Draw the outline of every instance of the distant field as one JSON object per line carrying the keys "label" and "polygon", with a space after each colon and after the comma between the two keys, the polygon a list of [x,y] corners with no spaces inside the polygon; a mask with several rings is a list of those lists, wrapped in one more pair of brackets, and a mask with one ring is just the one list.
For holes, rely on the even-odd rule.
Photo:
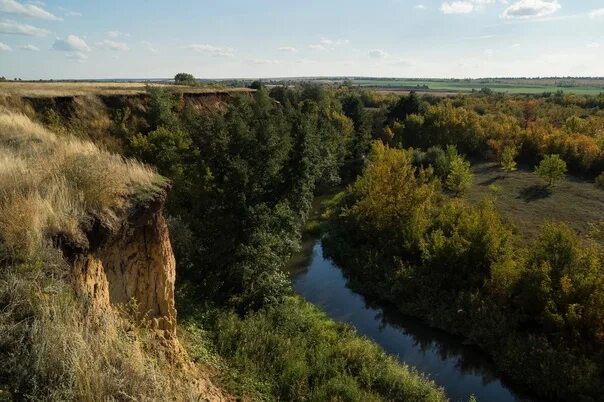
{"label": "distant field", "polygon": [[[49,97],[83,95],[133,95],[144,93],[146,89],[146,84],[142,82],[15,82],[9,81],[7,82],[0,82],[0,96],[5,95],[11,96],[11,95],[31,97]],[[152,85],[187,93],[239,92],[253,90],[245,88],[219,88],[207,86],[182,86],[154,83]]]}
{"label": "distant field", "polygon": [[416,90],[420,92],[447,92],[451,93],[466,92],[483,88],[489,88],[493,91],[520,94],[539,94],[545,92],[555,92],[560,90],[569,93],[588,95],[596,95],[604,92],[604,80],[592,79],[557,80],[549,79],[501,79],[479,80],[447,80],[429,79],[425,80],[405,79],[354,79],[352,84],[384,90]]}
{"label": "distant field", "polygon": [[[538,235],[540,225],[549,220],[563,221],[581,233],[587,234],[590,223],[604,220],[604,191],[597,188],[590,182],[582,181],[571,177],[555,186],[551,192],[543,189],[543,181],[530,171],[520,170],[506,175],[495,163],[481,163],[473,166],[474,178],[474,184],[467,194],[467,198],[476,203],[487,195],[495,196],[498,207],[508,216],[514,220],[520,232],[530,239]],[[500,191],[492,191],[491,185],[497,186]]]}

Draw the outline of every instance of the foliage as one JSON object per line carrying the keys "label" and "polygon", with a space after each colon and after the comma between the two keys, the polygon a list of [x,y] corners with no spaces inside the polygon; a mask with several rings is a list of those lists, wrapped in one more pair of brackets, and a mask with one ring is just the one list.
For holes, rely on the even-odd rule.
{"label": "foliage", "polygon": [[[514,229],[498,212],[492,202],[485,201],[474,207],[462,199],[443,200],[434,186],[427,194],[428,183],[422,182],[425,171],[411,168],[414,157],[411,151],[393,150],[382,145],[375,146],[363,175],[338,198],[338,205],[331,208],[323,248],[348,274],[353,286],[369,295],[392,303],[405,313],[427,318],[434,325],[464,336],[487,350],[507,375],[521,383],[528,384],[542,397],[575,400],[577,396],[594,399],[604,388],[601,376],[604,351],[604,317],[604,247],[596,224],[590,238],[580,238],[573,230],[562,224],[546,224],[533,244],[523,246]],[[564,382],[560,373],[570,373],[573,383]],[[416,164],[424,155],[415,153]]]}
{"label": "foliage", "polygon": [[502,152],[501,157],[500,163],[503,170],[508,173],[515,171],[517,166],[516,159],[518,152],[516,148],[512,147],[505,147]]}
{"label": "foliage", "polygon": [[[243,319],[234,314],[227,314],[218,320],[215,341],[217,349],[235,368],[247,378],[253,378],[257,392],[273,395],[278,400],[300,401],[305,400],[426,401],[445,401],[443,393],[432,383],[412,369],[398,363],[369,340],[359,337],[349,326],[331,321],[315,307],[297,297],[289,297],[283,304],[259,311]],[[242,381],[235,378],[237,387],[242,388]]]}
{"label": "foliage", "polygon": [[553,154],[551,155],[546,155],[535,170],[535,173],[540,177],[548,182],[548,186],[552,187],[556,181],[563,180],[566,175],[567,169],[565,161],[560,158],[559,155]]}
{"label": "foliage", "polygon": [[192,74],[188,73],[177,73],[174,78],[175,84],[180,85],[194,85],[196,84],[196,80],[194,76]]}
{"label": "foliage", "polygon": [[470,169],[470,163],[461,157],[455,157],[450,163],[450,168],[445,183],[446,188],[458,195],[462,193],[472,185],[473,175]]}

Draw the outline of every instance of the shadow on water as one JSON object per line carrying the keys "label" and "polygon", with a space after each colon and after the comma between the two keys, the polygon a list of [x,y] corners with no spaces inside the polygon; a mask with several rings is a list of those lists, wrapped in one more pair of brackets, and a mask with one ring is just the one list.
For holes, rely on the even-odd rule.
{"label": "shadow on water", "polygon": [[427,325],[420,320],[404,316],[391,307],[368,300],[348,287],[346,278],[338,266],[323,256],[321,241],[315,241],[310,249],[304,250],[308,264],[307,271],[298,271],[292,275],[295,290],[306,299],[326,312],[332,319],[348,323],[355,327],[359,333],[372,339],[383,347],[385,351],[396,356],[402,361],[425,373],[444,389],[448,397],[453,401],[467,401],[470,395],[474,394],[479,401],[500,402],[533,400],[511,388],[500,376],[488,356],[477,348],[463,343],[461,339]]}

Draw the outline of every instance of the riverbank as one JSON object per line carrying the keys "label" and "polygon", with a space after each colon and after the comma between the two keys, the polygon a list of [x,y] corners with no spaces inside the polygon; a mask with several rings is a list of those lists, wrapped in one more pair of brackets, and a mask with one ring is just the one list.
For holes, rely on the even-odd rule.
{"label": "riverbank", "polygon": [[341,269],[324,256],[321,241],[316,239],[308,258],[309,264],[305,272],[299,272],[293,277],[294,288],[298,294],[325,312],[331,319],[352,325],[360,334],[369,338],[378,344],[388,353],[425,374],[443,388],[447,397],[452,401],[466,401],[473,395],[479,401],[499,402],[530,401],[525,395],[512,387],[502,379],[488,356],[475,347],[464,344],[462,339],[431,327],[424,322],[404,315],[392,308],[369,300],[349,287],[347,279]]}
{"label": "riverbank", "polygon": [[469,343],[477,345],[491,356],[498,369],[515,383],[522,385],[541,398],[568,401],[601,401],[604,392],[601,327],[602,323],[603,288],[602,265],[604,250],[595,238],[583,238],[566,225],[552,222],[543,226],[537,239],[528,246],[489,200],[474,205],[458,197],[447,197],[440,191],[440,183],[426,171],[415,171],[410,152],[376,144],[363,175],[340,196],[340,202],[329,216],[323,243],[327,254],[345,271],[353,287],[364,295],[393,304],[401,313],[421,318],[431,325],[462,337]]}

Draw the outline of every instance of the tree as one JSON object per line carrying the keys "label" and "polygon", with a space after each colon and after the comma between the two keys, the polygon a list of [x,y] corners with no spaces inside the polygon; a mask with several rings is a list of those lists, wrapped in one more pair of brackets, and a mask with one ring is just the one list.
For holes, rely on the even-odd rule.
{"label": "tree", "polygon": [[191,74],[187,73],[177,73],[174,78],[175,84],[180,85],[195,85],[196,81],[195,77]]}
{"label": "tree", "polygon": [[457,194],[461,194],[471,186],[473,178],[473,175],[470,169],[470,163],[466,161],[463,157],[459,156],[450,161],[450,169],[445,184],[446,188]]}
{"label": "tree", "polygon": [[561,180],[565,178],[567,170],[566,162],[562,159],[556,154],[551,154],[544,157],[536,169],[535,172],[538,176],[547,181],[549,188],[553,186],[557,180]]}
{"label": "tree", "polygon": [[502,169],[509,173],[516,170],[517,164],[515,160],[518,154],[518,150],[515,147],[509,146],[504,148],[502,153],[500,162]]}

